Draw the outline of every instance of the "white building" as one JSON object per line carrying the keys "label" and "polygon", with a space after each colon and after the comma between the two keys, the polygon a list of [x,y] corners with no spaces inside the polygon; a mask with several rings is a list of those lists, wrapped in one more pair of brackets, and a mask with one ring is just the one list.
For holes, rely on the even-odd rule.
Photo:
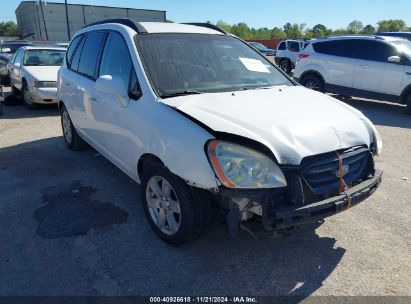
{"label": "white building", "polygon": [[[22,37],[31,34],[35,34],[28,39],[36,40],[63,41],[68,41],[68,32],[66,18],[66,11],[64,3],[43,2],[40,6],[39,1],[22,1],[16,10],[16,16],[19,29]],[[166,22],[166,12],[164,11],[100,6],[75,4],[68,4],[68,13],[70,36],[72,37],[74,33],[86,25],[99,21],[108,19],[125,18],[129,18],[138,22],[150,21],[159,22]]]}

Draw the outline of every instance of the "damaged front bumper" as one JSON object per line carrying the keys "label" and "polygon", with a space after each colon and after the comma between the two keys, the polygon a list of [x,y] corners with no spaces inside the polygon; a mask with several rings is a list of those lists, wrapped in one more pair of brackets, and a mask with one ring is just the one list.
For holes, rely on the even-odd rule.
{"label": "damaged front bumper", "polygon": [[280,189],[247,192],[241,191],[223,191],[219,193],[232,203],[224,206],[229,210],[227,217],[227,222],[229,231],[233,236],[237,235],[239,227],[244,227],[248,224],[256,228],[255,223],[255,217],[249,215],[252,213],[260,216],[261,222],[260,229],[245,229],[248,231],[256,232],[262,228],[267,232],[275,232],[286,231],[300,225],[318,221],[348,209],[353,206],[363,201],[373,194],[380,184],[382,179],[382,171],[375,170],[373,176],[337,195],[317,202],[300,205],[291,202],[282,195]]}
{"label": "damaged front bumper", "polygon": [[337,196],[318,202],[296,208],[295,206],[290,206],[275,208],[272,222],[272,226],[275,231],[284,230],[303,224],[321,220],[327,217],[348,209],[352,206],[356,205],[369,197],[380,185],[382,178],[382,171],[376,170],[373,177],[347,190],[343,193]]}

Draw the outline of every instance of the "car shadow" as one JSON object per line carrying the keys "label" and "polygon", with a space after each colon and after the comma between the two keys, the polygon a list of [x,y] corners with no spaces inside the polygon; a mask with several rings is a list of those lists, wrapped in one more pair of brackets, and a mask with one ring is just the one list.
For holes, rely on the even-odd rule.
{"label": "car shadow", "polygon": [[21,100],[15,97],[10,95],[5,100],[3,104],[3,114],[0,119],[13,119],[28,118],[39,117],[56,116],[60,115],[58,111],[58,108],[56,104],[44,105],[39,105],[38,108],[31,110],[26,107]]}
{"label": "car shadow", "polygon": [[399,104],[383,102],[373,100],[369,100],[357,98],[353,98],[349,100],[341,99],[343,101],[359,110],[365,114],[374,124],[378,125],[395,127],[404,128],[411,128],[411,115],[405,113],[405,106]]}
{"label": "car shadow", "polygon": [[[70,294],[73,290],[84,295],[165,295],[170,296],[193,295],[236,296],[240,295],[269,296],[294,296],[296,302],[314,293],[334,270],[346,252],[344,248],[336,247],[336,239],[331,236],[324,236],[317,233],[319,223],[303,226],[284,238],[268,238],[257,240],[242,231],[235,239],[227,231],[223,218],[215,212],[210,228],[202,238],[179,248],[172,247],[159,240],[146,222],[137,184],[94,150],[90,148],[79,153],[67,150],[61,137],[54,137],[0,149],[0,192],[2,196],[2,218],[7,220],[4,241],[7,247],[0,259],[0,268],[13,275],[0,278],[0,286],[16,295],[26,294],[20,282],[32,278],[25,286],[32,293],[53,294]],[[25,272],[19,272],[21,259],[25,261]],[[96,292],[95,286],[105,286]],[[28,249],[22,251],[21,243]],[[66,273],[62,277],[56,273]],[[17,254],[19,259],[12,258]]]}

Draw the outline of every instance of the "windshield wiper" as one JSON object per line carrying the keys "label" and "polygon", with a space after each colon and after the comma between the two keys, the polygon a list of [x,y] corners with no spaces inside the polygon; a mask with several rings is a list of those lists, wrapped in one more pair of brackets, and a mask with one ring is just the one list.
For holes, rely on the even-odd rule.
{"label": "windshield wiper", "polygon": [[182,91],[170,93],[166,93],[161,95],[162,98],[169,98],[181,96],[191,95],[202,94],[202,92],[191,90],[184,90],[186,91]]}

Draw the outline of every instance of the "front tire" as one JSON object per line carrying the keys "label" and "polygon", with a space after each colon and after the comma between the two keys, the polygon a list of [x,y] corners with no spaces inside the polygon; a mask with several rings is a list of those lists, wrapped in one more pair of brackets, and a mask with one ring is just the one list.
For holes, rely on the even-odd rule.
{"label": "front tire", "polygon": [[31,110],[38,108],[38,104],[35,103],[29,91],[28,86],[26,82],[24,82],[22,88],[21,97],[22,95],[23,101],[24,103],[27,108]]}
{"label": "front tire", "polygon": [[71,119],[67,110],[65,106],[63,104],[61,107],[61,123],[63,132],[63,136],[66,144],[69,149],[74,150],[80,150],[84,149],[87,145],[85,141],[79,136],[72,123]]}
{"label": "front tire", "polygon": [[207,226],[209,219],[209,201],[200,190],[194,188],[187,185],[183,180],[172,173],[162,164],[157,163],[149,166],[143,173],[141,180],[141,197],[146,217],[155,233],[164,241],[174,246],[180,246],[201,236]]}
{"label": "front tire", "polygon": [[321,93],[325,93],[325,85],[323,80],[318,76],[313,74],[311,74],[304,76],[301,80],[301,84],[306,88],[321,92]]}

